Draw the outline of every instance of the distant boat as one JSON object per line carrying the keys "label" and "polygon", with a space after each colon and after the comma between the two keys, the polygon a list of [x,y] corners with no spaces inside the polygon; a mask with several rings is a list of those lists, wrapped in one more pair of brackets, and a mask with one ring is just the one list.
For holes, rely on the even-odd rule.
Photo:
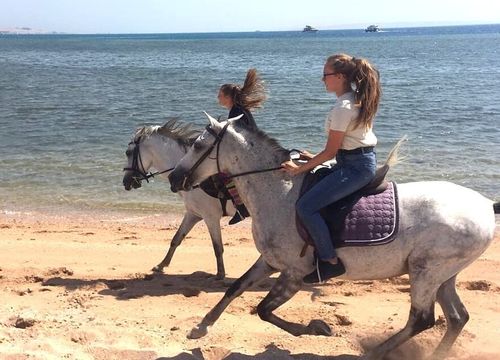
{"label": "distant boat", "polygon": [[365,32],[379,32],[381,31],[379,27],[376,25],[372,25],[368,26],[365,30]]}
{"label": "distant boat", "polygon": [[318,29],[315,28],[309,25],[306,25],[303,30],[302,32],[314,32],[312,33],[318,32]]}

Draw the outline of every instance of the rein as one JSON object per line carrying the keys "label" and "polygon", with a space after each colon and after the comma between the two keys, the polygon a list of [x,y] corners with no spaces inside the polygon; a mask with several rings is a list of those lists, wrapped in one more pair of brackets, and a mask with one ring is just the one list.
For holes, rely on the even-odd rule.
{"label": "rein", "polygon": [[[149,183],[149,179],[154,177],[154,176],[162,174],[173,170],[176,167],[172,167],[166,170],[146,173],[144,170],[144,166],[142,160],[139,149],[139,146],[141,138],[140,137],[134,141],[135,146],[133,151],[132,166],[123,168],[123,171],[131,171],[140,175],[142,177],[134,177],[135,179],[140,181],[145,180]],[[140,164],[140,169],[139,167]]]}
{"label": "rein", "polygon": [[[281,164],[280,166],[264,169],[255,170],[243,172],[231,175],[228,175],[227,178],[233,178],[237,177],[242,176],[259,173],[274,171],[282,169],[282,168]],[[301,151],[296,149],[289,149],[288,152],[291,160],[300,160],[300,155]]]}
{"label": "rein", "polygon": [[[219,159],[219,152],[220,144],[229,124],[227,122],[218,135],[209,125],[206,127],[206,131],[216,138],[211,145],[196,162],[185,174],[182,186],[184,189],[185,184],[188,179],[201,164],[209,155],[213,149],[217,146],[216,155],[217,169],[219,174],[221,172],[220,168]],[[270,168],[247,171],[226,176],[230,179],[242,176],[273,171],[282,169],[282,165]],[[290,154],[299,150],[293,149],[289,151]],[[197,185],[192,188],[200,187]]]}
{"label": "rein", "polygon": [[232,175],[228,175],[227,178],[234,178],[242,176],[266,172],[275,171],[283,168],[280,166],[277,167],[269,168],[256,170],[248,171],[235,174]]}

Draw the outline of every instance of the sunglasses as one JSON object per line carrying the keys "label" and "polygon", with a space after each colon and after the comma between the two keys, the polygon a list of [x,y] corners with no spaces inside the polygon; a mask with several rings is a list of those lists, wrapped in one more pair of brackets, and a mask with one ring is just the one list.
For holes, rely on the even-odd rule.
{"label": "sunglasses", "polygon": [[330,72],[332,73],[323,73],[323,77],[322,78],[324,79],[328,76],[335,75],[339,74],[335,72]]}

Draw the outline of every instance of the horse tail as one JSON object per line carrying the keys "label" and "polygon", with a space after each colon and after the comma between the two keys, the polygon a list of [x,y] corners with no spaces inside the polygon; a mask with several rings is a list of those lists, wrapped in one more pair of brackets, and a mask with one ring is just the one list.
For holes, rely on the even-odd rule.
{"label": "horse tail", "polygon": [[396,144],[391,150],[389,153],[387,158],[384,164],[384,166],[390,167],[398,163],[400,159],[398,156],[399,149],[403,142],[407,141],[407,137],[405,134]]}
{"label": "horse tail", "polygon": [[500,202],[497,202],[493,204],[494,212],[496,214],[500,214]]}

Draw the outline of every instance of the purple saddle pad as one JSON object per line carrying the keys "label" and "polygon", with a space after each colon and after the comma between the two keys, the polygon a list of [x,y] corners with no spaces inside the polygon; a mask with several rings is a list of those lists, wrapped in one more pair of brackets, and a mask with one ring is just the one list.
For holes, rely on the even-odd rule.
{"label": "purple saddle pad", "polygon": [[386,190],[378,194],[370,195],[361,198],[356,202],[348,213],[344,220],[344,225],[339,236],[333,236],[335,246],[374,245],[378,245],[385,244],[393,240],[397,233],[398,223],[398,206],[396,186],[394,182],[389,182]]}
{"label": "purple saddle pad", "polygon": [[[388,182],[385,190],[379,193],[364,196],[355,194],[332,205],[322,211],[322,215],[328,225],[333,243],[336,248],[347,246],[366,246],[387,244],[394,239],[397,234],[399,213],[396,183],[392,182]],[[298,231],[306,243],[312,245],[314,244],[307,231],[297,216],[296,223]]]}

